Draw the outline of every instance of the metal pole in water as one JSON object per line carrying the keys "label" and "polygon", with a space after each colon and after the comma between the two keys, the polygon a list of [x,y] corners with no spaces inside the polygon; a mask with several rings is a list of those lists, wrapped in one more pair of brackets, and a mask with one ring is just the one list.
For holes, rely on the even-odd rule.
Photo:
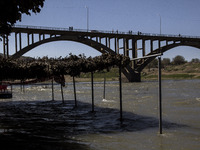
{"label": "metal pole in water", "polygon": [[62,101],[64,104],[64,98],[63,91],[63,87],[61,83],[61,89]]}
{"label": "metal pole in water", "polygon": [[105,99],[105,87],[106,81],[105,72],[104,74],[104,88],[103,95],[103,99]]}
{"label": "metal pole in water", "polygon": [[91,72],[91,81],[92,95],[92,112],[94,112],[94,92],[93,79],[93,72]]}
{"label": "metal pole in water", "polygon": [[23,89],[23,93],[25,93],[25,85],[23,80],[23,87],[22,85]]}
{"label": "metal pole in water", "polygon": [[54,80],[53,82],[54,78],[52,78],[52,99],[54,102]]}
{"label": "metal pole in water", "polygon": [[22,93],[22,82],[21,80],[20,89]]}
{"label": "metal pole in water", "polygon": [[[119,66],[119,92],[120,92],[120,120],[122,122],[123,121],[123,117],[122,117],[122,80],[121,80],[121,64],[120,64],[120,66]],[[121,62],[120,62],[121,63]]]}
{"label": "metal pole in water", "polygon": [[11,83],[11,94],[13,90],[13,85]]}
{"label": "metal pole in water", "polygon": [[162,133],[162,94],[161,79],[161,57],[158,57],[158,69],[159,67],[158,73],[159,87],[159,92],[158,90],[159,96],[158,102],[159,110],[158,108],[159,112],[159,131],[161,135]]}
{"label": "metal pole in water", "polygon": [[73,81],[74,93],[75,105],[75,107],[77,107],[77,103],[76,94],[76,90],[75,81],[75,77],[73,75]]}

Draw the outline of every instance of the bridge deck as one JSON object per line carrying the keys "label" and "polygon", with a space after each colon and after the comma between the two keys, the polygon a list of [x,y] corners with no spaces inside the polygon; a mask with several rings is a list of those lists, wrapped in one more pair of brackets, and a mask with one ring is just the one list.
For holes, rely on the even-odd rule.
{"label": "bridge deck", "polygon": [[179,35],[161,34],[146,33],[136,32],[128,31],[130,32],[112,31],[94,30],[88,30],[68,28],[59,28],[49,27],[35,26],[31,26],[15,25],[12,30],[14,32],[28,33],[43,34],[62,35],[74,35],[96,37],[100,37],[105,38],[103,37],[114,38],[124,38],[133,39],[131,38],[140,39],[144,39],[148,40],[149,39],[154,40],[152,39],[159,40],[171,40],[173,41],[178,40],[176,41],[185,40],[200,41],[200,36],[193,36]]}

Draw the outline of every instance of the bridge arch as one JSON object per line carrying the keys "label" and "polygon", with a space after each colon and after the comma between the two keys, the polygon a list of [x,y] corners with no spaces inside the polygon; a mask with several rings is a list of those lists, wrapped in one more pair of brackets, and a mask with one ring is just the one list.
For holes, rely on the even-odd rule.
{"label": "bridge arch", "polygon": [[[130,82],[141,82],[141,72],[144,67],[155,58],[149,58],[141,59],[139,58],[140,54],[145,57],[146,56],[160,53],[161,48],[163,53],[173,48],[180,46],[191,46],[200,49],[200,37],[195,36],[173,35],[154,34],[135,32],[122,32],[90,30],[91,31],[80,30],[74,29],[52,28],[47,27],[27,26],[15,26],[12,30],[15,34],[15,51],[17,52],[10,57],[9,54],[9,43],[8,36],[3,39],[3,53],[5,58],[9,58],[13,59],[18,58],[27,52],[31,51],[32,49],[37,47],[46,43],[57,41],[71,41],[83,44],[93,48],[101,53],[105,53],[122,54],[125,56],[130,56],[133,61],[129,66],[126,66],[123,71],[124,74]],[[21,34],[27,34],[27,46],[22,48],[22,39]],[[39,41],[34,41],[34,36],[39,36]],[[148,46],[150,50],[150,54],[147,50]],[[50,37],[45,39],[45,35],[46,36]],[[138,52],[139,49],[142,52]],[[32,44],[29,43],[32,41]]]}
{"label": "bridge arch", "polygon": [[57,37],[52,37],[42,40],[39,41],[29,45],[23,48],[19,51],[13,55],[12,54],[11,59],[16,59],[20,57],[26,53],[32,50],[32,49],[44,44],[57,41],[71,41],[81,43],[88,46],[93,48],[100,52],[101,53],[115,53],[114,51],[106,46],[91,39],[85,38],[86,37],[69,36],[55,36]]}
{"label": "bridge arch", "polygon": [[[187,46],[196,48],[200,49],[200,45],[199,45],[195,43],[175,43],[161,47],[161,49],[162,53],[163,53],[177,47],[182,46]],[[136,70],[140,72],[152,61],[156,58],[156,56],[154,57],[150,57],[144,60],[142,64],[142,61],[141,64]],[[157,53],[161,50],[159,48],[157,49],[152,52],[146,55],[149,56],[147,55],[152,55]]]}

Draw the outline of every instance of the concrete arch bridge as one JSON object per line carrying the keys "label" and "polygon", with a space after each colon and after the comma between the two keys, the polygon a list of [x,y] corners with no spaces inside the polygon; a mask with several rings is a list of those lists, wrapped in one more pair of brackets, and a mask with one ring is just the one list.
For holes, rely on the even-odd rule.
{"label": "concrete arch bridge", "polygon": [[[175,47],[180,46],[191,46],[196,48],[200,48],[200,37],[189,36],[175,35],[151,34],[136,32],[128,31],[130,32],[109,31],[91,30],[76,30],[72,27],[66,28],[52,28],[48,27],[28,26],[14,26],[11,33],[14,33],[15,46],[15,50],[14,54],[10,55],[9,50],[10,45],[9,40],[10,36],[5,36],[0,44],[2,43],[3,54],[5,58],[9,58],[15,59],[20,57],[24,54],[30,51],[34,48],[40,45],[51,42],[56,41],[72,41],[81,43],[91,47],[100,52],[105,53],[122,54],[125,56],[129,56],[132,60],[130,65],[123,69],[124,74],[130,82],[138,82],[142,80],[140,75],[145,66],[149,63],[155,58],[157,54],[163,53]],[[155,57],[147,57],[152,55]],[[27,43],[24,46],[24,41]]]}

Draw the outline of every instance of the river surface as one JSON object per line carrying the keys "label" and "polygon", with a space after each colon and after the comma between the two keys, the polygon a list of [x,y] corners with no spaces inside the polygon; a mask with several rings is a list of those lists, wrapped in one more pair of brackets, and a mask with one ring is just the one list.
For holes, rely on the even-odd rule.
{"label": "river surface", "polygon": [[[121,150],[123,149],[130,150],[195,150],[200,149],[200,80],[163,80],[162,85],[163,127],[163,134],[159,135],[158,106],[158,85],[157,81],[146,81],[139,83],[123,83],[123,97],[123,122],[120,122],[119,103],[119,86],[118,82],[107,82],[106,87],[106,98],[103,100],[103,82],[95,82],[94,88],[95,106],[95,112],[91,113],[91,86],[90,82],[84,82],[76,83],[77,96],[78,104],[78,108],[74,109],[74,96],[72,83],[66,83],[66,87],[64,87],[64,94],[65,104],[62,104],[60,89],[60,85],[54,85],[54,91],[55,101],[50,101],[52,98],[51,85],[29,85],[25,86],[25,92],[21,91],[20,86],[13,86],[13,98],[10,100],[1,100],[0,115],[2,118],[0,125],[0,133],[4,135],[14,131],[19,133],[44,136],[54,138],[65,138],[75,143],[86,145],[86,149],[99,150]],[[28,124],[33,116],[40,116],[49,113],[41,119],[32,119],[33,123],[38,123],[32,130],[28,129]],[[40,131],[42,129],[37,125],[40,123],[45,126],[46,120],[48,130],[44,133]],[[19,116],[19,110],[23,111],[23,115],[28,114],[30,116],[20,122],[23,117]],[[14,112],[9,114],[7,111],[8,106]],[[12,114],[14,121],[12,123],[11,119]],[[11,127],[14,126],[20,126],[20,128]],[[65,149],[64,147],[59,149]],[[51,133],[51,131],[56,131]]]}

